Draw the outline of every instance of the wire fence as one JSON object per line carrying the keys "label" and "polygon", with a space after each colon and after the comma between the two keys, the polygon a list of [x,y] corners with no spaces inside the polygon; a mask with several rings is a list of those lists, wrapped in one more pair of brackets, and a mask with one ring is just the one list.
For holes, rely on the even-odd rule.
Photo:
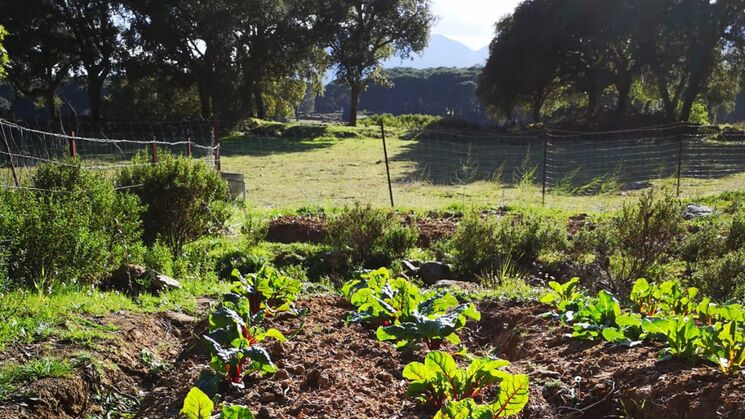
{"label": "wire fence", "polygon": [[[259,205],[273,207],[336,206],[365,201],[379,206],[390,205],[390,194],[396,207],[437,208],[460,203],[495,206],[518,203],[543,204],[571,209],[607,208],[619,206],[625,199],[648,187],[665,185],[684,198],[732,190],[741,190],[745,184],[745,132],[715,127],[675,124],[638,129],[600,132],[581,132],[562,130],[535,130],[516,133],[435,129],[412,131],[366,127],[348,131],[319,124],[311,126],[299,126],[280,132],[272,128],[251,130],[232,140],[223,143],[224,170],[243,173],[246,177],[249,200]],[[383,149],[382,133],[386,133],[386,156]]]}
{"label": "wire fence", "polygon": [[[717,127],[676,124],[629,130],[597,132],[581,132],[562,130],[537,130],[509,133],[491,130],[475,131],[437,129],[403,130],[372,126],[352,129],[326,124],[272,125],[238,131],[220,143],[215,136],[215,124],[204,121],[182,121],[170,123],[124,122],[28,126],[0,120],[0,187],[31,187],[30,179],[39,163],[69,164],[65,158],[75,154],[86,169],[112,173],[132,165],[134,154],[163,150],[204,160],[220,171],[239,174],[246,183],[248,202],[264,207],[340,206],[360,202],[382,206],[433,209],[461,203],[494,206],[519,203],[536,204],[581,210],[617,206],[640,189],[666,184],[683,198],[740,189],[745,186],[745,132]],[[157,164],[157,157],[151,160],[143,164]]]}
{"label": "wire fence", "polygon": [[[67,165],[79,165],[84,169],[97,171],[107,177],[112,177],[121,169],[138,165],[159,165],[158,154],[166,152],[176,155],[184,155],[203,160],[211,166],[219,164],[219,145],[216,141],[211,124],[203,121],[160,123],[109,122],[101,123],[75,123],[67,127],[60,123],[42,123],[24,124],[0,120],[0,188],[33,189],[32,179],[37,167],[42,164]],[[132,159],[139,153],[147,153],[148,157],[145,161]],[[78,159],[79,164],[68,160],[74,157]]]}

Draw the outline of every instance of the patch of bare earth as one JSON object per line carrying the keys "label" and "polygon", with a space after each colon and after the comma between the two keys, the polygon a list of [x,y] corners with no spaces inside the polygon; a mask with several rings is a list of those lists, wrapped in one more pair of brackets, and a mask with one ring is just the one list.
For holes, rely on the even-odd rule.
{"label": "patch of bare earth", "polygon": [[534,418],[600,418],[604,417],[665,418],[745,418],[745,378],[742,374],[732,377],[726,376],[709,365],[678,360],[657,362],[660,345],[646,344],[634,348],[616,347],[600,342],[586,342],[562,336],[572,331],[553,321],[538,317],[547,307],[537,304],[524,305],[508,302],[483,301],[479,305],[483,319],[465,331],[463,340],[472,351],[493,350],[500,356],[513,362],[513,369],[529,373],[531,381],[531,400],[522,416]]}
{"label": "patch of bare earth", "polygon": [[2,364],[21,363],[43,358],[55,358],[69,361],[77,366],[72,376],[61,378],[45,378],[25,385],[7,400],[0,403],[0,418],[76,418],[92,415],[104,416],[108,412],[119,412],[136,409],[142,395],[151,389],[154,380],[153,363],[162,363],[173,358],[182,351],[182,342],[192,327],[193,318],[175,313],[152,315],[129,313],[115,313],[104,316],[92,317],[87,320],[105,327],[113,326],[117,330],[108,332],[112,339],[98,342],[93,347],[57,339],[29,345],[17,345],[6,349],[2,355]]}

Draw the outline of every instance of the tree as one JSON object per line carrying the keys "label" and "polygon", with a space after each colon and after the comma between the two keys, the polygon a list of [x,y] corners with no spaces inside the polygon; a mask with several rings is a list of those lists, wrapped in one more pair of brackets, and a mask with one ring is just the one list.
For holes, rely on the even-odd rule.
{"label": "tree", "polygon": [[2,43],[4,39],[7,34],[7,32],[4,27],[0,24],[0,81],[6,76],[5,68],[9,62],[8,54]]}
{"label": "tree", "polygon": [[0,16],[3,16],[3,23],[10,34],[6,37],[4,44],[11,59],[7,68],[7,77],[16,91],[23,95],[39,99],[46,106],[51,118],[56,119],[59,114],[56,92],[60,85],[69,78],[71,71],[77,64],[75,56],[71,53],[73,40],[53,4],[48,1],[28,1],[21,7],[14,2],[0,2]]}
{"label": "tree", "polygon": [[230,118],[230,108],[233,104],[232,96],[235,91],[232,85],[236,77],[233,58],[236,54],[235,45],[235,34],[242,0],[126,0],[131,14],[131,27],[127,34],[130,49],[141,51],[136,58],[141,68],[149,68],[153,71],[170,71],[175,78],[179,76],[197,86],[201,107],[201,115],[205,120],[217,116],[223,118]]}
{"label": "tree", "polygon": [[381,79],[380,62],[395,55],[405,59],[412,53],[421,52],[427,45],[431,26],[435,19],[432,13],[430,0],[334,0],[333,16],[337,23],[334,29],[334,36],[329,46],[333,63],[337,66],[336,71],[337,78],[351,88],[351,98],[349,118],[349,124],[353,126],[357,123],[357,111],[360,94],[372,80]]}
{"label": "tree", "polygon": [[[309,80],[312,88],[317,91],[321,89],[321,81],[326,69],[327,55],[323,48],[323,43],[330,37],[331,23],[328,19],[328,10],[323,9],[325,3],[300,0],[245,0],[240,10],[236,36],[237,42],[238,59],[243,79],[243,98],[253,98],[253,106],[259,118],[265,118],[267,111],[264,95],[265,91],[284,92],[278,96],[304,97],[306,86],[305,80]],[[275,104],[280,97],[276,96],[269,99]]]}
{"label": "tree", "polygon": [[490,55],[479,79],[477,94],[482,101],[495,112],[509,119],[518,104],[528,104],[534,122],[541,121],[541,110],[548,99],[561,85],[561,74],[562,56],[558,40],[562,38],[556,34],[562,29],[556,22],[556,10],[565,6],[566,0],[531,0],[520,3],[513,15],[503,18],[497,25],[497,34],[490,46]]}
{"label": "tree", "polygon": [[102,91],[104,83],[111,72],[118,56],[124,53],[120,40],[122,29],[119,22],[123,20],[120,7],[114,2],[103,0],[53,0],[59,15],[68,29],[72,39],[71,45],[73,53],[85,72],[86,85],[91,107],[91,118],[100,120],[101,112]]}

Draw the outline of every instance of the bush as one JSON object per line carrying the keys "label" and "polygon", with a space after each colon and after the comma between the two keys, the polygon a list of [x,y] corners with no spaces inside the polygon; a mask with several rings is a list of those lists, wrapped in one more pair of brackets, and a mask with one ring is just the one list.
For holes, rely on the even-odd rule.
{"label": "bush", "polygon": [[612,284],[608,284],[620,295],[627,296],[631,289],[632,281],[644,277],[651,279],[650,274],[655,266],[662,262],[663,258],[669,254],[679,236],[684,233],[684,223],[681,204],[678,200],[667,194],[657,200],[652,190],[643,194],[637,204],[625,204],[621,212],[612,218],[610,224],[612,234],[615,239],[614,248],[616,255]]}
{"label": "bush", "polygon": [[728,253],[722,257],[712,260],[702,266],[701,269],[694,274],[693,285],[701,289],[703,294],[721,301],[734,300],[741,302],[745,302],[745,248]]}
{"label": "bush", "polygon": [[170,276],[174,276],[173,263],[173,257],[170,251],[170,249],[159,241],[157,241],[144,253],[144,265],[148,268],[165,275]]}
{"label": "bush", "polygon": [[392,212],[372,208],[369,204],[365,206],[357,204],[353,207],[346,208],[338,215],[329,219],[328,230],[328,241],[331,246],[348,254],[354,263],[362,263],[372,260],[373,256],[382,255],[389,257],[396,257],[404,255],[416,242],[418,235],[416,231],[406,227],[402,227]]}
{"label": "bush", "polygon": [[32,180],[32,185],[38,191],[7,191],[2,193],[0,209],[0,241],[6,241],[7,275],[15,285],[25,285],[45,289],[56,283],[92,283],[101,279],[112,270],[131,257],[137,258],[141,248],[139,216],[142,210],[136,198],[127,194],[116,192],[112,184],[101,177],[81,168],[79,162],[74,160],[59,164],[42,165],[38,168]]}
{"label": "bush", "polygon": [[443,245],[449,261],[453,264],[456,271],[467,277],[488,273],[507,265],[516,264],[523,266],[528,266],[537,260],[540,253],[546,251],[563,250],[566,246],[566,234],[555,221],[537,216],[521,217],[484,218],[479,214],[474,212],[469,214],[461,221],[452,238]]}
{"label": "bush", "polygon": [[141,153],[133,159],[134,166],[124,169],[119,175],[118,184],[123,187],[131,187],[131,190],[147,208],[142,217],[145,243],[152,246],[158,239],[169,247],[174,255],[180,254],[183,246],[209,234],[224,222],[228,215],[225,203],[228,198],[227,186],[218,173],[211,169],[203,162],[183,157],[177,157],[161,152],[159,164],[153,165],[146,164],[149,160],[147,153]]}

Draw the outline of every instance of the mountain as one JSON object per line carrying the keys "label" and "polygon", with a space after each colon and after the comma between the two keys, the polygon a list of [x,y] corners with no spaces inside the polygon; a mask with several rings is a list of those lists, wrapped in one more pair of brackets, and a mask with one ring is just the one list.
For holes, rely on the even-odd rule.
{"label": "mountain", "polygon": [[419,69],[438,67],[471,67],[477,65],[484,65],[488,57],[489,51],[488,46],[476,51],[461,43],[441,35],[432,35],[428,46],[420,55],[414,54],[411,58],[403,60],[399,58],[389,59],[383,63],[383,68],[404,67],[411,67]]}

